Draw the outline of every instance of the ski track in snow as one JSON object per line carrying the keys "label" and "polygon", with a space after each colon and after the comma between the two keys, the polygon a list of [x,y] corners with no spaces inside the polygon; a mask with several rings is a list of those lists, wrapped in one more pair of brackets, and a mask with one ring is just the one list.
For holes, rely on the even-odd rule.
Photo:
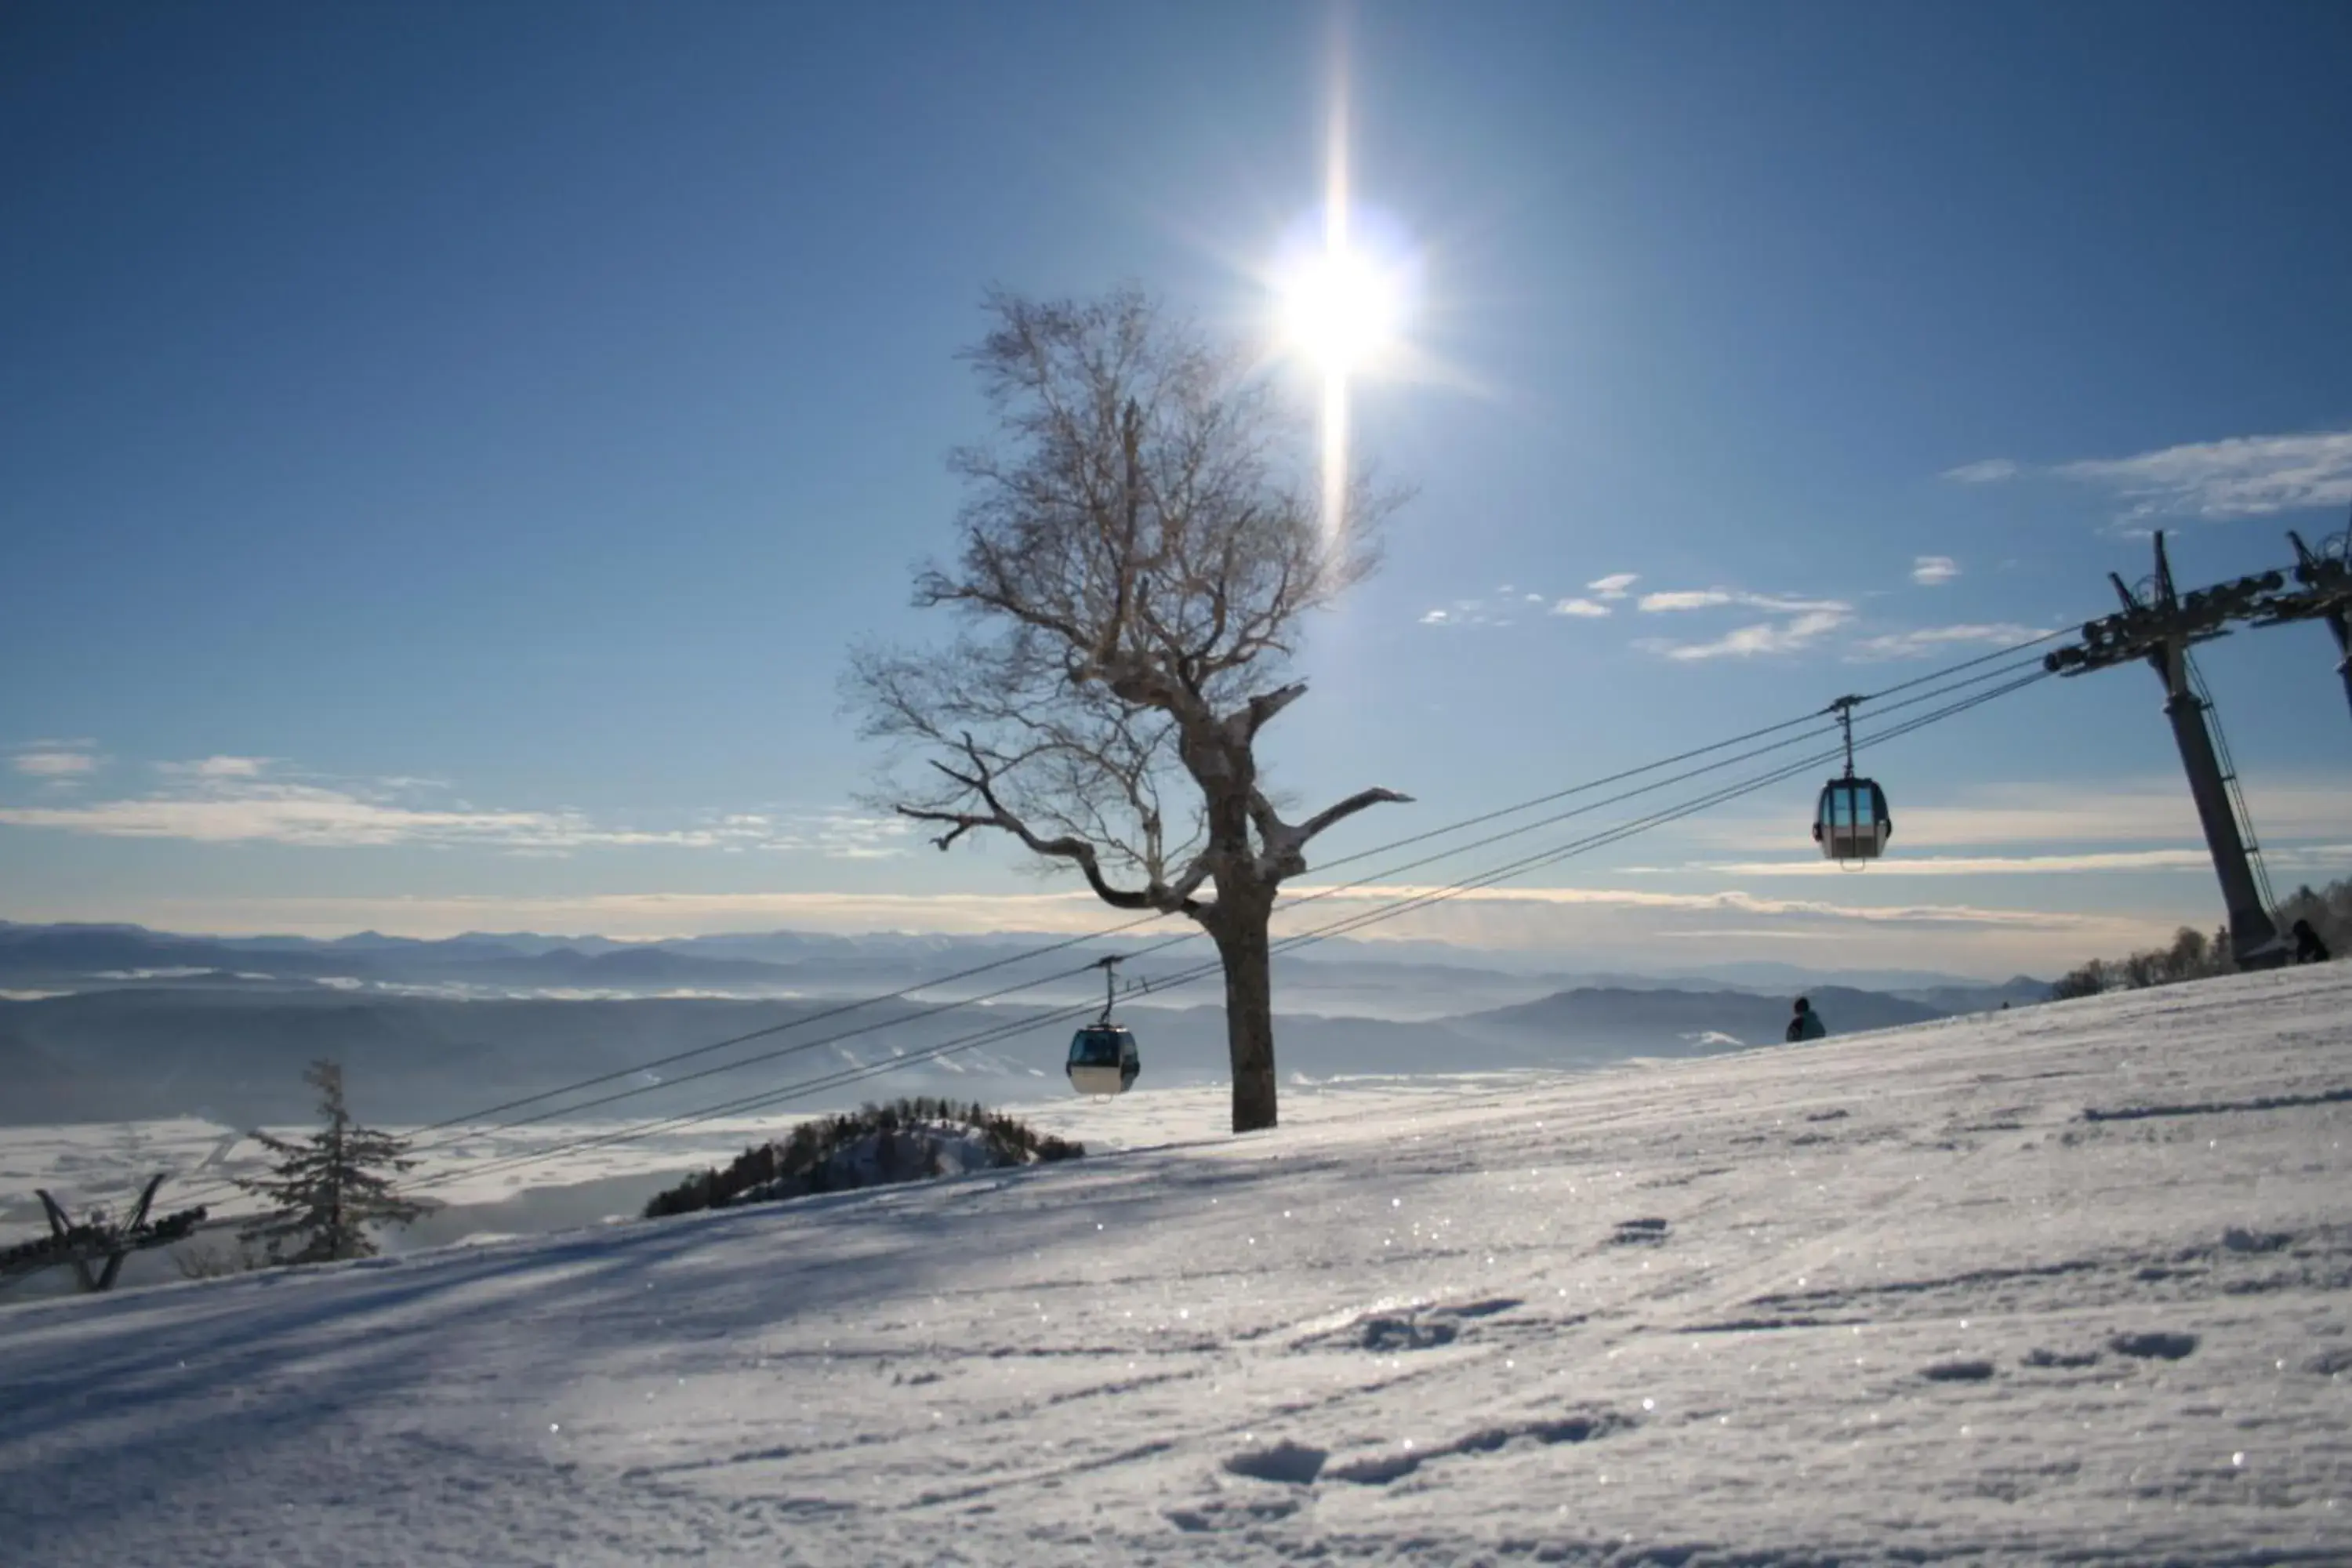
{"label": "ski track in snow", "polygon": [[11,1565],[1368,1562],[1769,1565],[1930,1562],[2238,1564],[2352,1562],[2351,966],[2233,979],[1697,1060],[1544,1079],[1291,1089],[1281,1131],[1228,1138],[1217,1090],[1063,1105],[1037,1121],[1088,1140],[1159,1140],[1079,1163],[306,1270],[0,1309],[0,1553]]}

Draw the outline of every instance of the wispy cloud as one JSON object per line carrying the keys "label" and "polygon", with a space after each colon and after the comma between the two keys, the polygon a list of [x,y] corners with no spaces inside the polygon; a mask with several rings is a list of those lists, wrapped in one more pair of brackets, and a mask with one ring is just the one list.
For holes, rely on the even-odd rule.
{"label": "wispy cloud", "polygon": [[1867,662],[1927,657],[1957,647],[1977,646],[2009,647],[2043,636],[2045,630],[2011,623],[1970,623],[1918,628],[1860,639],[1849,647],[1846,657],[1851,662]]}
{"label": "wispy cloud", "polygon": [[1940,555],[1923,555],[1916,558],[1911,576],[1915,583],[1923,585],[1939,585],[1960,575],[1959,568],[1953,557]]}
{"label": "wispy cloud", "polygon": [[2084,460],[2058,466],[2054,472],[2064,478],[2110,488],[2132,505],[2128,515],[2138,520],[2175,515],[2221,521],[2321,509],[2336,510],[2352,503],[2352,430],[2296,435],[2249,437],[2176,446],[2121,458]]}
{"label": "wispy cloud", "polygon": [[273,760],[268,758],[226,755],[213,755],[205,758],[184,762],[161,762],[154,764],[155,770],[168,777],[210,780],[258,778],[268,770]]}
{"label": "wispy cloud", "polygon": [[1979,485],[2042,473],[2109,490],[2126,505],[2125,521],[2140,521],[2179,517],[2223,521],[2308,510],[2337,510],[2352,503],[2352,429],[2235,437],[2177,445],[2121,458],[2084,459],[2033,469],[2007,458],[1990,458],[1945,470],[1942,479]]}
{"label": "wispy cloud", "polygon": [[1944,471],[1939,477],[1949,481],[1970,484],[1994,483],[2016,477],[2021,471],[2021,466],[2011,458],[1992,458],[1962,465]]}
{"label": "wispy cloud", "polygon": [[2071,913],[2027,910],[2001,910],[1954,904],[1845,904],[1822,900],[1765,897],[1739,890],[1685,893],[1617,889],[1492,887],[1460,891],[1412,884],[1352,886],[1344,890],[1300,885],[1293,896],[1317,899],[1314,910],[1298,911],[1301,921],[1328,921],[1331,903],[1385,904],[1448,893],[1449,900],[1517,907],[1564,906],[1802,917],[1845,921],[1899,921],[1907,923],[2025,925],[2047,928],[2073,926],[2084,918]]}
{"label": "wispy cloud", "polygon": [[1694,590],[1654,592],[1643,595],[1637,604],[1641,612],[1654,613],[1691,610],[1728,605],[1738,601],[1738,596],[1726,589]]}
{"label": "wispy cloud", "polygon": [[9,764],[16,773],[58,784],[70,784],[95,772],[100,761],[95,752],[95,742],[87,739],[35,741],[9,749]]}
{"label": "wispy cloud", "polygon": [[1759,623],[1738,628],[1710,642],[1675,643],[1661,639],[1645,639],[1636,646],[1677,661],[1780,655],[1802,651],[1813,646],[1821,637],[1851,620],[1850,613],[1818,610],[1779,623]]}
{"label": "wispy cloud", "polygon": [[1851,612],[1851,605],[1843,601],[1764,594],[1717,587],[1700,590],[1658,592],[1642,595],[1637,606],[1646,613],[1667,613],[1729,606],[1749,607],[1779,613]]}
{"label": "wispy cloud", "polygon": [[1626,573],[1603,576],[1587,584],[1587,595],[1557,597],[1512,583],[1500,584],[1490,596],[1457,599],[1423,612],[1417,618],[1419,625],[1441,627],[1501,627],[1514,625],[1518,616],[1534,611],[1574,618],[1603,618],[1612,615],[1612,603],[1630,597],[1628,591],[1638,574]]}
{"label": "wispy cloud", "polygon": [[[1462,598],[1425,612],[1418,619],[1423,626],[1463,628],[1505,626],[1513,624],[1514,614],[1526,603],[1516,589],[1505,584],[1495,598]],[[1541,603],[1541,595],[1529,595],[1536,603]]]}
{"label": "wispy cloud", "polygon": [[1801,651],[1814,646],[1822,637],[1853,620],[1853,606],[1843,601],[1769,595],[1717,587],[1706,589],[1654,592],[1642,596],[1637,606],[1644,613],[1669,614],[1736,606],[1768,611],[1784,618],[1740,626],[1712,640],[1689,642],[1643,637],[1634,644],[1638,648],[1677,661],[1780,655]]}
{"label": "wispy cloud", "polygon": [[157,764],[166,787],[146,795],[64,805],[0,805],[0,825],[106,837],[173,839],[210,844],[274,844],[306,847],[469,847],[509,853],[560,855],[588,848],[652,847],[814,853],[832,858],[871,858],[900,853],[911,839],[906,822],[845,812],[803,812],[779,817],[750,814],[711,814],[679,827],[652,827],[610,823],[583,811],[480,809],[461,803],[448,807],[419,805],[407,797],[423,780],[320,780],[280,776],[267,758],[213,757],[190,763]]}

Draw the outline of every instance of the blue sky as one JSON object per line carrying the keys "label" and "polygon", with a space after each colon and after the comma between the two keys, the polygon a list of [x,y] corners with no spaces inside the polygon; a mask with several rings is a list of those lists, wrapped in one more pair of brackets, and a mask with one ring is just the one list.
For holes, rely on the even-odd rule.
{"label": "blue sky", "polygon": [[[2105,572],[2144,573],[2149,527],[2168,528],[2187,582],[2278,564],[2286,527],[2333,534],[2352,509],[2352,210],[2331,199],[2352,134],[2352,16],[2337,5],[1362,5],[1346,23],[1313,5],[105,7],[32,4],[0,17],[0,919],[122,919],[199,930],[1041,929],[1100,918],[997,849],[939,856],[850,804],[877,761],[836,710],[835,681],[853,637],[929,635],[906,601],[909,564],[950,542],[949,447],[984,432],[957,349],[978,333],[982,288],[1091,292],[1130,279],[1244,338],[1270,331],[1264,263],[1318,203],[1335,58],[1345,58],[1357,195],[1407,246],[1423,283],[1406,330],[1422,367],[1356,387],[1358,447],[1420,491],[1391,528],[1388,569],[1318,626],[1303,665],[1315,691],[1269,734],[1277,778],[1305,799],[1381,783],[1416,795],[1331,836],[1338,855],[1897,680],[2108,607]],[[1889,747],[1872,766],[1897,799],[1897,860],[1828,880],[1810,856],[1803,781],[1530,879],[1551,892],[1450,905],[1410,933],[1687,964],[1717,956],[2038,969],[2219,910],[2149,675],[2128,670],[2042,686]],[[2352,871],[2347,715],[2322,630],[2242,635],[2204,656],[2280,882]]]}

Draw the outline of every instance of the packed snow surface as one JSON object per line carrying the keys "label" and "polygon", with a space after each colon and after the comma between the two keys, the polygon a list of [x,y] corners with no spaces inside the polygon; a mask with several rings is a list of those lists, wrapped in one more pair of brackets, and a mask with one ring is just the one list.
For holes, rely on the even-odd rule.
{"label": "packed snow surface", "polygon": [[2172,988],[1720,1058],[1565,1077],[1289,1091],[1279,1131],[1227,1137],[1217,1095],[1192,1091],[1064,1107],[1053,1130],[1130,1146],[1066,1163],[341,1266],[0,1310],[0,1553],[11,1565],[1276,1562],[1717,1563],[2352,1562],[2352,965]]}

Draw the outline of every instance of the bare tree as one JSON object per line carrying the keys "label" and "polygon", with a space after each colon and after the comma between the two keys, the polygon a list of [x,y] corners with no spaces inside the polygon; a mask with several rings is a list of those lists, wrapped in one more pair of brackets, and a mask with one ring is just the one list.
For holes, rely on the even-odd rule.
{"label": "bare tree", "polygon": [[897,774],[877,798],[907,817],[944,827],[934,841],[943,849],[975,829],[1008,833],[1048,868],[1076,868],[1107,905],[1189,916],[1214,940],[1223,970],[1236,1132],[1276,1124],[1268,923],[1281,882],[1307,869],[1306,847],[1320,833],[1370,805],[1410,797],[1369,787],[1295,822],[1282,815],[1263,780],[1256,747],[1265,725],[1307,691],[1304,681],[1282,680],[1305,618],[1374,569],[1376,523],[1393,502],[1352,478],[1339,522],[1327,527],[1302,419],[1238,352],[1169,318],[1143,293],[1124,289],[1098,300],[1039,302],[999,292],[988,300],[993,328],[967,353],[995,417],[999,438],[950,457],[966,487],[956,562],[919,571],[914,603],[960,611],[963,624],[950,646],[919,651],[866,647],[856,652],[844,687],[866,730],[928,763],[912,784]]}

